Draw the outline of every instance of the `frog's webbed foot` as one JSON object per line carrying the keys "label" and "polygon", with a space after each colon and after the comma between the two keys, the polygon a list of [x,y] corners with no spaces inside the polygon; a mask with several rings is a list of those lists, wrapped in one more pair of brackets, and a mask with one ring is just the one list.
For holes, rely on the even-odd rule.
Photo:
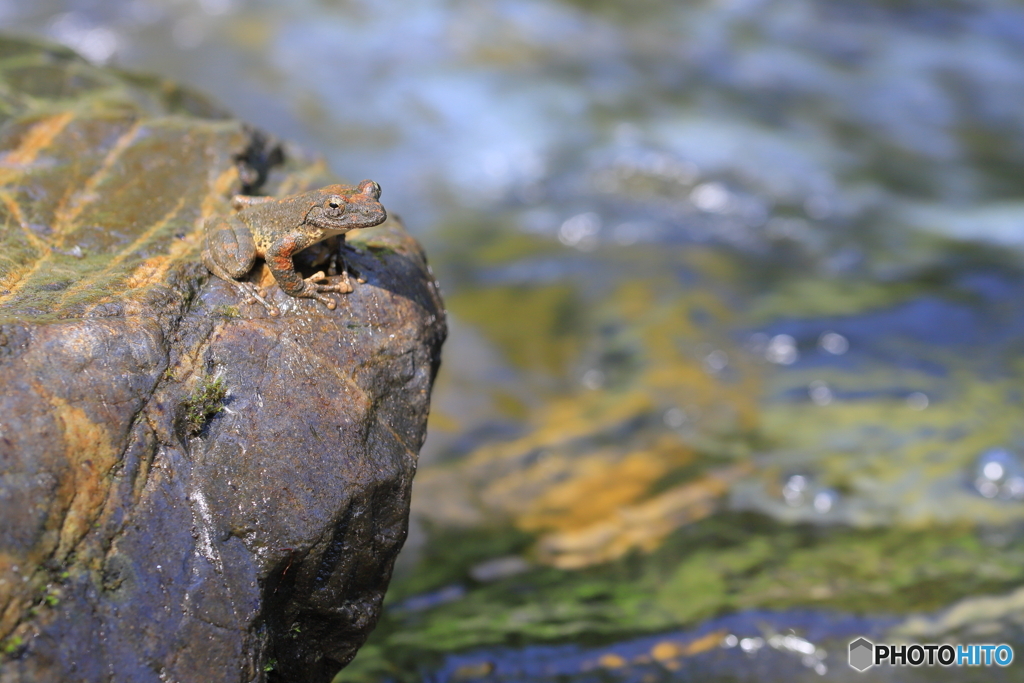
{"label": "frog's webbed foot", "polygon": [[322,271],[316,273],[309,277],[304,278],[305,286],[304,292],[301,296],[308,298],[312,298],[326,305],[328,309],[334,310],[337,304],[334,299],[323,294],[331,292],[340,293],[351,293],[353,289],[346,269],[343,273],[343,278],[340,283],[322,284],[318,281],[327,280],[328,276]]}

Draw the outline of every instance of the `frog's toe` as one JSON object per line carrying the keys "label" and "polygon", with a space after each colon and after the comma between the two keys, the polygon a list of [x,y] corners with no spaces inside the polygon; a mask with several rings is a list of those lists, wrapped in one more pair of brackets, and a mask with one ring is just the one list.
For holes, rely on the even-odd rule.
{"label": "frog's toe", "polygon": [[279,315],[280,313],[276,306],[266,299],[267,294],[266,290],[258,287],[251,283],[235,282],[244,304],[260,304],[273,316]]}
{"label": "frog's toe", "polygon": [[348,270],[344,270],[342,275],[343,279],[339,286],[340,287],[339,291],[342,293],[349,293],[353,291],[353,287],[350,281]]}
{"label": "frog's toe", "polygon": [[314,293],[313,297],[317,301],[324,304],[329,310],[335,310],[337,306],[337,302],[332,298],[328,296],[318,293]]}
{"label": "frog's toe", "polygon": [[[321,271],[309,277],[305,278],[307,293],[300,296],[310,296],[326,303],[327,296],[322,298],[317,294],[324,293],[337,293],[346,294],[353,291],[347,272],[342,273],[343,281],[334,283],[329,282],[329,278]],[[325,285],[319,281],[328,281]],[[334,308],[334,306],[329,306],[329,308]]]}
{"label": "frog's toe", "polygon": [[344,294],[353,291],[351,285],[347,282],[341,282],[341,283],[321,285],[315,285],[318,292],[325,292],[340,293]]}

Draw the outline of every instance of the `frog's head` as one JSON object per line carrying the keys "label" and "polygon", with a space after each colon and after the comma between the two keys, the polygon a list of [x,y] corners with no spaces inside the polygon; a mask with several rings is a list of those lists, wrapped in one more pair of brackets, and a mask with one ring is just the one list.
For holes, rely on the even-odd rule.
{"label": "frog's head", "polygon": [[312,193],[313,204],[306,216],[307,223],[333,233],[342,233],[352,229],[370,227],[382,223],[386,218],[386,211],[379,201],[381,190],[378,184],[370,180],[364,180],[355,188],[339,185],[331,185]]}

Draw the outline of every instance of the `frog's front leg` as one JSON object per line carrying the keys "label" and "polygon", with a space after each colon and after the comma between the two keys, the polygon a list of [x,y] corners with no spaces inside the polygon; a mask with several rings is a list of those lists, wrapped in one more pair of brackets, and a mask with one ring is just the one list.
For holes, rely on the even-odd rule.
{"label": "frog's front leg", "polygon": [[265,300],[257,286],[248,282],[239,282],[238,278],[244,277],[253,267],[256,255],[256,246],[250,230],[241,220],[234,216],[215,216],[208,219],[204,227],[204,242],[202,252],[203,263],[212,274],[229,283],[248,301],[257,301],[267,308],[271,315],[278,315],[278,310],[274,305]]}
{"label": "frog's front leg", "polygon": [[324,293],[331,292],[347,293],[353,291],[348,281],[337,284],[318,284],[319,281],[327,279],[322,270],[305,279],[295,271],[292,256],[306,246],[299,237],[289,235],[276,242],[267,249],[265,259],[279,286],[289,295],[300,298],[312,298],[324,304],[331,310],[336,308],[336,301],[332,298],[324,295]]}

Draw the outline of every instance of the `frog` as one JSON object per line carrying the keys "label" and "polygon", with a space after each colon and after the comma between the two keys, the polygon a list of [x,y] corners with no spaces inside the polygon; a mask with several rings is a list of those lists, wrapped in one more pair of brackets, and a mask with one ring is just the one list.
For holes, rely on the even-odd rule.
{"label": "frog", "polygon": [[343,236],[350,230],[375,226],[383,222],[388,215],[379,200],[381,188],[375,181],[365,180],[354,188],[338,184],[280,198],[244,195],[235,195],[230,203],[237,213],[226,216],[214,216],[205,221],[202,262],[213,275],[232,284],[248,303],[260,302],[273,317],[280,314],[279,308],[266,299],[267,292],[253,283],[240,281],[254,266],[257,258],[264,259],[279,287],[292,297],[313,299],[334,311],[338,303],[328,293],[348,293],[354,291],[345,266],[341,282],[322,284],[329,279],[322,270],[304,279],[295,269],[292,257],[298,252],[335,235]]}

